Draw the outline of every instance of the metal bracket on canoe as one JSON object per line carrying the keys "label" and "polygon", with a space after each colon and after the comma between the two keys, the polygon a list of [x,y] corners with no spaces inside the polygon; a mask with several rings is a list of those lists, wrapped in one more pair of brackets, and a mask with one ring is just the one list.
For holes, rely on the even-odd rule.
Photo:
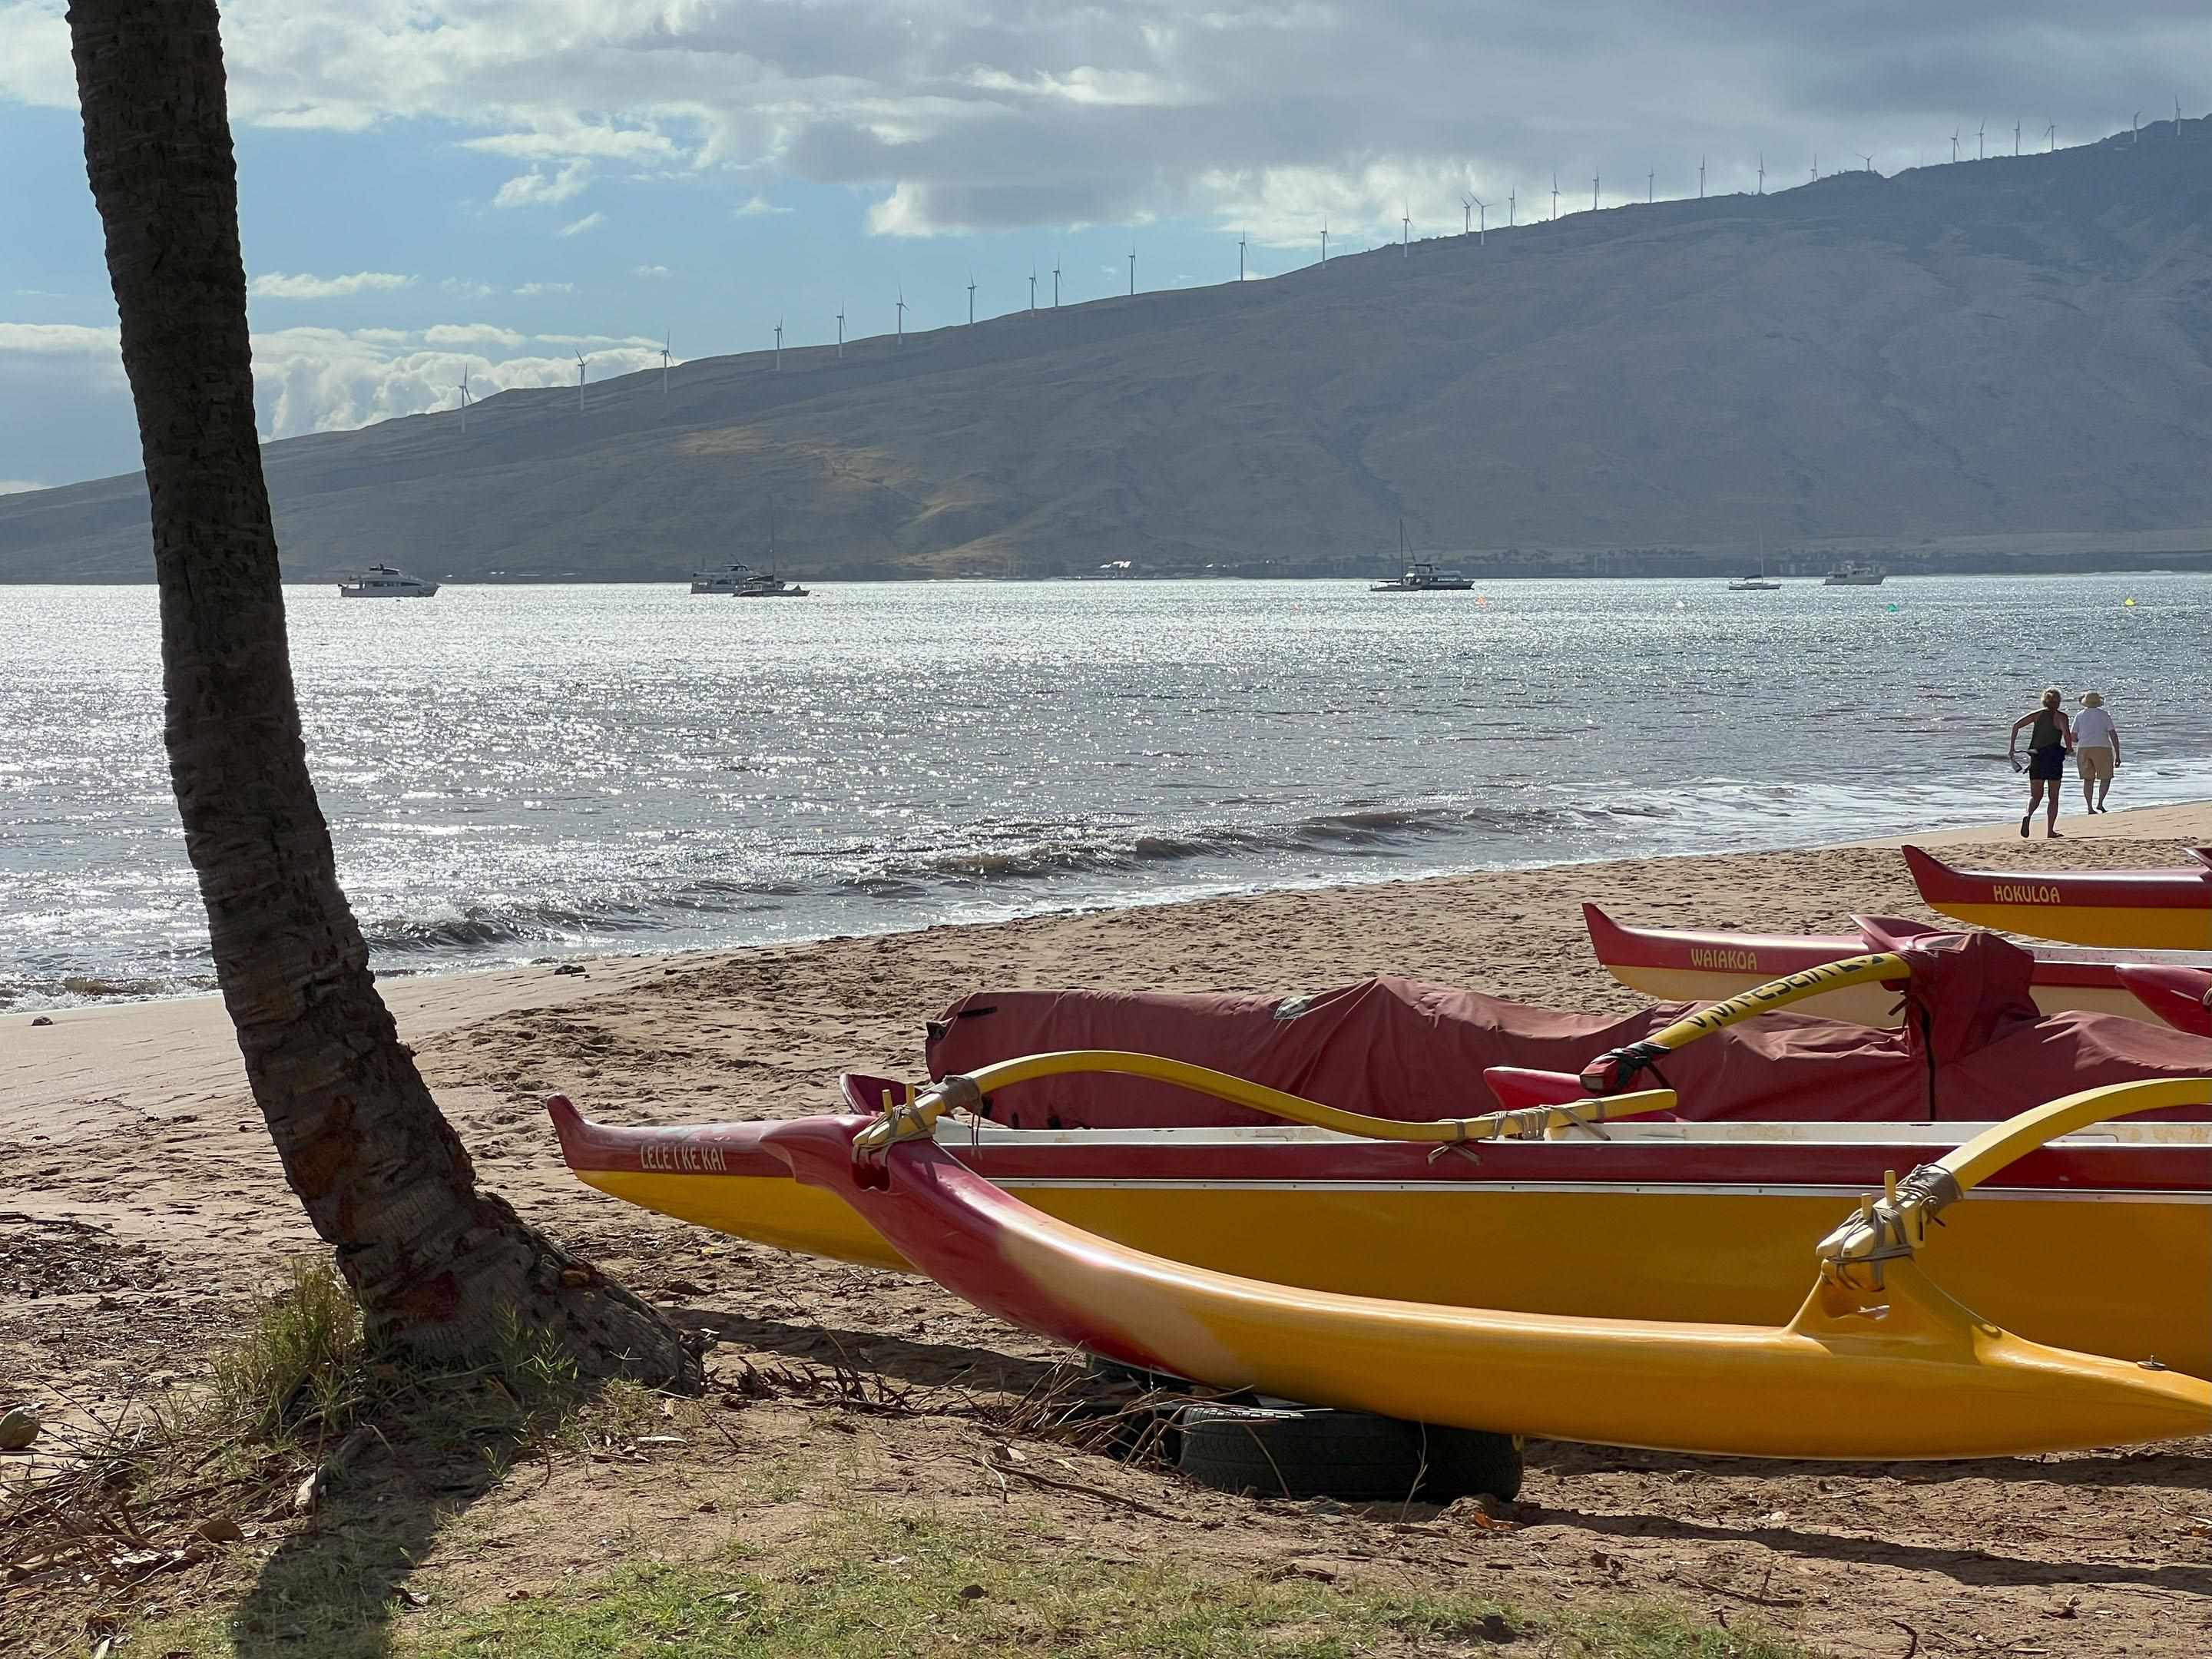
{"label": "metal bracket on canoe", "polygon": [[1858,1209],[1820,1242],[1817,1253],[1822,1274],[1839,1283],[1847,1282],[1857,1268],[1869,1268],[1871,1288],[1882,1288],[1882,1262],[1912,1256],[1925,1238],[1927,1225],[1963,1194],[1954,1175],[1938,1163],[1918,1166],[1900,1181],[1890,1174],[1883,1196],[1863,1195]]}
{"label": "metal bracket on canoe", "polygon": [[854,1138],[852,1150],[855,1163],[882,1156],[891,1146],[906,1141],[933,1138],[936,1121],[947,1114],[962,1109],[975,1114],[982,1103],[982,1091],[970,1077],[953,1073],[916,1095],[910,1088],[905,1102],[896,1102],[887,1089],[883,1095],[883,1114]]}

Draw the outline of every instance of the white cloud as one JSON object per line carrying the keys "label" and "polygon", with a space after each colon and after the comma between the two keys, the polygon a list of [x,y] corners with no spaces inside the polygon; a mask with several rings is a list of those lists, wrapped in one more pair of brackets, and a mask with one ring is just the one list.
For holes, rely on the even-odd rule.
{"label": "white cloud", "polygon": [[[416,336],[383,328],[349,331],[307,325],[254,332],[251,337],[257,398],[266,436],[272,439],[357,428],[373,422],[452,406],[458,399],[453,389],[465,368],[480,397],[504,389],[573,383],[573,356],[504,355],[531,344],[530,337],[491,324],[438,325]],[[39,361],[22,367],[61,368],[81,385],[88,366],[98,384],[120,396],[125,390],[117,330],[71,325],[0,323],[0,385],[10,379],[9,353]],[[548,336],[541,344],[587,350],[596,381],[659,364],[659,342],[639,337]],[[1,488],[36,489],[36,482],[15,480]]]}
{"label": "white cloud", "polygon": [[465,148],[520,161],[553,161],[586,156],[631,162],[678,161],[686,158],[687,151],[662,133],[647,127],[617,127],[578,120],[553,120],[537,130],[493,135],[465,141]]}
{"label": "white cloud", "polygon": [[112,357],[119,354],[119,331],[114,327],[93,327],[66,324],[28,324],[0,322],[0,352],[17,352],[40,356],[79,355]]}
{"label": "white cloud", "polygon": [[603,212],[594,211],[560,228],[558,234],[561,237],[569,238],[588,232],[605,222],[605,216]]}
{"label": "white cloud", "polygon": [[466,298],[483,298],[490,296],[495,291],[491,285],[453,277],[446,277],[440,284],[441,289],[447,294]]}
{"label": "white cloud", "polygon": [[422,331],[422,338],[427,344],[450,346],[471,345],[497,345],[513,350],[524,344],[527,336],[490,324],[478,323],[465,325],[435,325]]}
{"label": "white cloud", "polygon": [[531,282],[517,287],[511,291],[518,297],[536,297],[557,295],[573,295],[576,292],[575,284],[563,282]]}
{"label": "white cloud", "polygon": [[540,334],[533,337],[538,343],[574,348],[590,346],[595,348],[650,348],[657,356],[659,342],[645,336],[613,337],[600,335]]}
{"label": "white cloud", "polygon": [[325,277],[301,273],[268,272],[250,278],[247,293],[253,297],[285,300],[313,300],[350,296],[370,291],[385,291],[410,286],[415,280],[412,276],[376,271],[362,271],[346,275]]}
{"label": "white cloud", "polygon": [[[495,359],[458,349],[389,348],[324,330],[293,329],[253,336],[254,368],[259,404],[271,438],[355,428],[372,422],[453,407],[459,402],[455,385],[466,369],[472,391],[480,399],[504,389],[573,384],[574,357],[528,356]],[[592,353],[593,378],[601,380],[658,364],[658,350],[641,343],[611,342]]]}
{"label": "white cloud", "polygon": [[670,269],[665,264],[652,264],[633,266],[633,274],[641,277],[651,279],[665,279],[670,274]]}
{"label": "white cloud", "polygon": [[562,166],[558,172],[550,176],[534,166],[529,173],[512,178],[501,185],[494,198],[494,206],[501,208],[550,204],[566,201],[580,193],[590,182],[590,165],[580,159]]}
{"label": "white cloud", "polygon": [[50,487],[37,481],[17,479],[0,478],[0,495],[30,492]]}
{"label": "white cloud", "polygon": [[732,210],[732,216],[738,218],[789,214],[794,210],[771,203],[759,193],[755,193],[744,203]]}
{"label": "white cloud", "polygon": [[[1099,0],[1055,8],[1025,0],[842,0],[741,6],[730,0],[240,1],[223,19],[232,113],[239,125],[362,131],[408,120],[464,130],[463,145],[525,166],[493,198],[508,208],[571,201],[601,169],[720,180],[747,169],[739,216],[774,212],[775,176],[866,192],[878,231],[902,235],[1199,216],[1286,247],[1310,240],[1323,214],[1348,241],[1393,233],[1408,187],[1432,232],[1457,228],[1460,190],[1536,206],[1554,167],[1581,186],[1595,171],[1628,185],[1657,165],[1661,195],[1693,193],[1697,156],[1710,153],[1712,194],[1750,187],[1755,156],[1873,150],[1881,167],[1986,112],[2028,105],[2067,133],[2104,133],[2163,88],[2212,82],[2212,47],[2197,7],[2172,0],[2086,10],[2073,0],[1966,0],[1945,7],[1863,0],[1654,7],[1646,0],[1585,0],[1569,27],[1528,0],[1188,3],[1188,0]],[[76,102],[62,0],[0,0],[0,96],[61,109]]]}
{"label": "white cloud", "polygon": [[62,6],[25,3],[0,4],[0,101],[14,100],[55,107],[75,107],[76,92],[65,15]]}

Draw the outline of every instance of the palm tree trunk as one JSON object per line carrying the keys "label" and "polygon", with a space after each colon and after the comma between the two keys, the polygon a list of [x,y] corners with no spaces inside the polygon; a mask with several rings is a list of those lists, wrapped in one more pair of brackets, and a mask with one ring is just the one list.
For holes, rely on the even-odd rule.
{"label": "palm tree trunk", "polygon": [[699,1362],[659,1315],[526,1226],[501,1199],[477,1192],[469,1157],[436,1107],[374,986],[362,937],[337,879],[331,842],[307,770],[289,660],[277,555],[257,436],[234,163],[216,7],[212,0],[77,0],[70,13],[92,190],[103,222],[125,366],[139,417],[161,605],[167,755],[190,856],[208,913],[216,971],[250,1079],[290,1182],[375,1328],[428,1354],[488,1352],[512,1324],[555,1334],[588,1375],[627,1374],[665,1386],[696,1386]]}

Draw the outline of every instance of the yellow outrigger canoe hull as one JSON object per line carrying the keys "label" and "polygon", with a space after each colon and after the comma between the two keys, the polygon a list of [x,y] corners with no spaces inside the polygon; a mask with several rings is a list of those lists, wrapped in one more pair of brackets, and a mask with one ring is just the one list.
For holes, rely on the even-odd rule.
{"label": "yellow outrigger canoe hull", "polygon": [[815,1118],[779,1126],[766,1137],[801,1181],[845,1198],[929,1275],[969,1302],[1025,1328],[1136,1364],[1311,1401],[1431,1423],[1664,1449],[1760,1456],[1862,1459],[1954,1458],[2161,1440],[2212,1429],[2212,1385],[2200,1379],[2033,1343],[1979,1319],[1929,1280],[1911,1257],[1883,1261],[1878,1288],[1821,1277],[1784,1325],[1764,1328],[1518,1314],[1337,1295],[1215,1273],[1122,1246],[1043,1214],[969,1170],[931,1139],[903,1139],[856,1161],[853,1122]]}
{"label": "yellow outrigger canoe hull", "polygon": [[[1674,1191],[1596,1184],[1549,1189],[1438,1182],[1385,1188],[1340,1184],[1032,1183],[1007,1180],[1005,1187],[1047,1216],[1139,1251],[1223,1273],[1321,1291],[1445,1306],[1619,1319],[1769,1326],[1787,1320],[1805,1295],[1809,1241],[1825,1232],[1856,1193],[1822,1188]],[[1986,1193],[1944,1218],[1942,1284],[1963,1302],[2009,1330],[2065,1348],[2160,1363],[2212,1377],[2212,1206],[2150,1194]],[[795,1253],[908,1272],[913,1265],[836,1194],[781,1176],[578,1170],[578,1179],[621,1200],[720,1232]]]}

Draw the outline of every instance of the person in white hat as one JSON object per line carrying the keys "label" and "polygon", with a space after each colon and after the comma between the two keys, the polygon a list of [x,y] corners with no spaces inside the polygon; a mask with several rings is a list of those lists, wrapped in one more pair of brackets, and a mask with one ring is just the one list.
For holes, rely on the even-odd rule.
{"label": "person in white hat", "polygon": [[2080,696],[2081,709],[2071,722],[2077,772],[2082,787],[2087,811],[2094,814],[2109,811],[2104,804],[2120,760],[2120,741],[2118,729],[2099,691],[2088,690]]}

